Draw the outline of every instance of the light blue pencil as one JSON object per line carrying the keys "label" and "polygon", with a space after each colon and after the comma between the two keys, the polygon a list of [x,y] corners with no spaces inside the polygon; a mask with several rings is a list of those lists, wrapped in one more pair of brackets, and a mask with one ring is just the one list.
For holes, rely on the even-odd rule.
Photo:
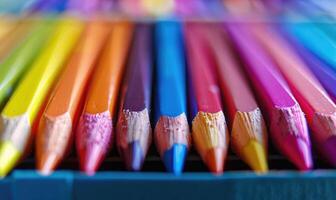
{"label": "light blue pencil", "polygon": [[[336,36],[331,37],[318,25],[312,22],[301,22],[299,23],[286,23],[285,26],[289,32],[295,36],[303,45],[320,58],[329,64],[336,72]],[[323,25],[320,24],[320,26],[326,26],[325,24]]]}

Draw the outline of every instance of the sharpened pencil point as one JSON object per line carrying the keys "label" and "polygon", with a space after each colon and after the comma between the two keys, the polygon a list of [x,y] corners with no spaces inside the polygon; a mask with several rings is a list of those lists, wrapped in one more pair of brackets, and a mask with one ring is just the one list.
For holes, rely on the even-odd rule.
{"label": "sharpened pencil point", "polygon": [[210,148],[212,149],[208,150],[205,156],[205,162],[210,171],[215,174],[222,174],[224,169],[224,165],[226,154],[226,150],[223,148]]}
{"label": "sharpened pencil point", "polygon": [[296,165],[299,170],[304,171],[310,170],[313,166],[313,163],[311,154],[310,147],[303,139],[291,135],[286,137],[288,138],[284,140],[285,144],[284,146],[284,150],[287,155],[292,162]]}
{"label": "sharpened pencil point", "polygon": [[5,177],[12,169],[20,158],[21,153],[19,152],[11,142],[5,141],[0,144],[0,177]]}
{"label": "sharpened pencil point", "polygon": [[186,145],[182,144],[174,144],[171,148],[166,151],[163,156],[164,163],[168,171],[174,173],[175,175],[179,175],[182,173],[184,166],[184,164],[188,149]]}
{"label": "sharpened pencil point", "polygon": [[37,170],[43,175],[50,175],[55,169],[60,159],[61,158],[54,153],[49,153],[51,154],[46,154],[38,156],[37,163]]}
{"label": "sharpened pencil point", "polygon": [[143,163],[144,157],[144,155],[141,146],[139,142],[133,142],[128,145],[128,152],[125,153],[125,160],[126,166],[128,170],[137,171],[139,171],[141,168]]}
{"label": "sharpened pencil point", "polygon": [[95,145],[93,144],[90,149],[88,149],[79,155],[80,159],[80,169],[88,175],[94,175],[98,168],[99,168],[100,164],[103,160],[105,157],[105,150],[99,145]]}
{"label": "sharpened pencil point", "polygon": [[250,140],[247,145],[242,149],[242,154],[245,156],[243,156],[249,166],[255,171],[259,173],[264,173],[268,171],[268,167],[265,150],[264,149],[261,144],[253,140]]}

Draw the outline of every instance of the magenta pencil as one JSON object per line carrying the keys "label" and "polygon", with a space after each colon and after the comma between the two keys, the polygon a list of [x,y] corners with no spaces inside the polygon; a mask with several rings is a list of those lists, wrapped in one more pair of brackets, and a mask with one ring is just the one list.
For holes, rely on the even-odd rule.
{"label": "magenta pencil", "polygon": [[270,70],[270,66],[274,65],[263,50],[254,39],[243,24],[227,24],[227,29],[235,43],[236,47],[244,62],[244,67],[258,96],[263,108],[268,116],[268,124],[273,142],[280,152],[284,155],[300,170],[308,170],[313,167],[311,152],[311,145],[308,133],[307,122],[299,104],[293,96],[280,73],[274,70]]}
{"label": "magenta pencil", "polygon": [[315,77],[309,70],[303,60],[287,42],[273,31],[261,25],[257,25],[252,29],[262,45],[268,52],[287,81],[294,95],[297,99],[306,115],[309,126],[311,130],[311,136],[316,147],[324,158],[325,158],[334,166],[336,166],[336,129],[331,127],[336,127],[336,106],[322,86]]}

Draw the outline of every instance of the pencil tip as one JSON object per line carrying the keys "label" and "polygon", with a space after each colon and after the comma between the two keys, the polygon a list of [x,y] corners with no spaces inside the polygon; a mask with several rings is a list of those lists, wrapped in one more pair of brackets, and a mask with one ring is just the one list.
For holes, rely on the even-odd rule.
{"label": "pencil tip", "polygon": [[20,158],[21,154],[10,141],[4,141],[0,146],[0,177],[5,177],[12,169]]}
{"label": "pencil tip", "polygon": [[254,140],[250,140],[247,145],[243,148],[242,152],[243,156],[244,159],[251,168],[255,171],[259,173],[265,173],[268,171],[268,167],[265,150],[261,144]]}
{"label": "pencil tip", "polygon": [[297,167],[299,169],[302,171],[306,171],[311,169],[313,167],[313,163],[311,154],[310,145],[309,145],[302,139],[291,135],[287,138],[285,146],[284,144],[284,149],[286,153],[289,158]]}
{"label": "pencil tip", "polygon": [[94,175],[101,163],[105,156],[105,153],[101,146],[97,145],[93,145],[90,150],[84,151],[85,152],[80,152],[79,156],[80,158],[80,169],[88,175]]}
{"label": "pencil tip", "polygon": [[126,153],[125,151],[124,157],[125,155],[125,161],[127,169],[134,171],[139,171],[141,168],[143,163],[144,157],[144,155],[140,144],[138,141],[134,141],[136,142],[133,142],[128,145],[128,149]]}
{"label": "pencil tip", "polygon": [[215,174],[219,174],[223,173],[224,168],[224,164],[226,155],[226,150],[223,148],[210,148],[212,149],[208,150],[205,156],[205,162],[210,171]]}
{"label": "pencil tip", "polygon": [[172,147],[165,152],[164,153],[163,157],[164,163],[168,171],[173,173],[176,175],[178,175],[182,173],[184,166],[184,164],[188,149],[186,145],[182,144],[174,144]]}
{"label": "pencil tip", "polygon": [[78,126],[76,138],[77,147],[77,151],[79,156],[80,164],[80,169],[88,175],[94,175],[97,170],[104,159],[110,147],[113,133],[112,124],[112,120],[109,111],[101,113],[91,114],[86,113],[82,115]]}
{"label": "pencil tip", "polygon": [[37,157],[37,170],[43,175],[49,175],[53,172],[57,165],[60,159],[55,153],[51,153],[49,154],[45,154],[38,156]]}

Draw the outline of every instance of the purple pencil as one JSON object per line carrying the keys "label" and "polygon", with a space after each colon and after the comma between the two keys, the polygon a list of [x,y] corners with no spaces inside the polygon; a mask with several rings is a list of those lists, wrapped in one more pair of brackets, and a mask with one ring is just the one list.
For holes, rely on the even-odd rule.
{"label": "purple pencil", "polygon": [[78,12],[82,14],[93,14],[97,12],[106,11],[111,11],[114,5],[114,0],[70,0],[69,2],[68,9],[74,11]]}
{"label": "purple pencil", "polygon": [[122,87],[122,91],[121,108],[119,114],[119,119],[117,125],[117,147],[126,165],[127,169],[136,171],[140,170],[151,142],[152,132],[150,121],[151,90],[152,86],[152,53],[151,34],[152,30],[151,25],[146,24],[142,24],[137,27],[135,36],[130,56],[130,60],[127,71],[126,77]]}

